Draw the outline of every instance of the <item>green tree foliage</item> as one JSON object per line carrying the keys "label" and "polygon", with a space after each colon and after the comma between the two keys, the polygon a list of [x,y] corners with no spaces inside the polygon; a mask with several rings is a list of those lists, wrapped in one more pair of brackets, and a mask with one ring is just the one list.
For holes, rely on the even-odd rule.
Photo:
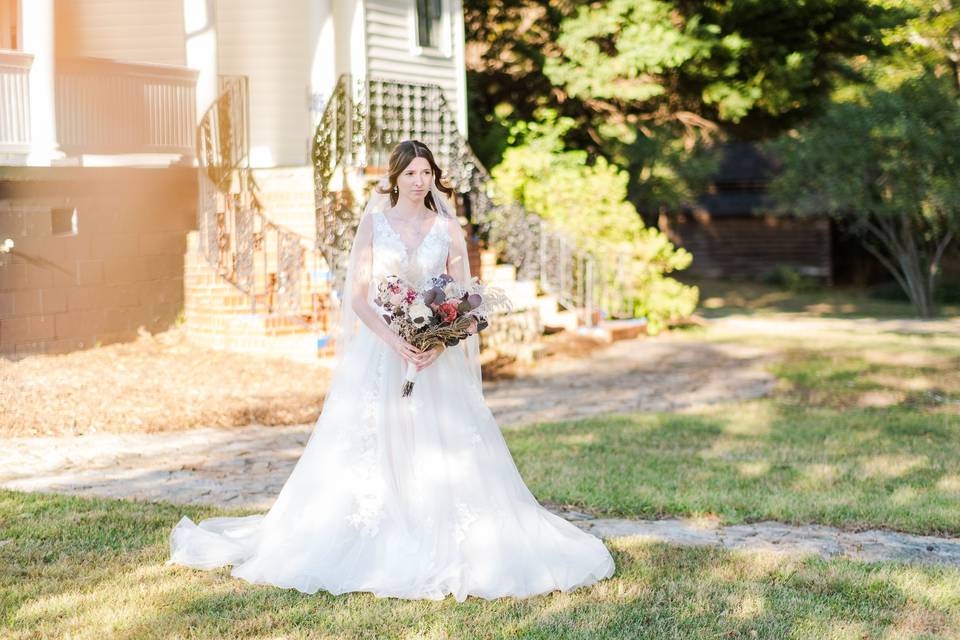
{"label": "green tree foliage", "polygon": [[[649,0],[610,0],[588,4],[531,0],[465,1],[468,48],[468,72],[473,90],[471,136],[488,153],[502,152],[511,124],[530,119],[539,107],[548,106],[579,123],[565,139],[566,146],[601,155],[631,173],[630,198],[642,209],[651,205],[641,197],[685,191],[683,187],[652,191],[639,189],[640,182],[652,175],[670,175],[683,181],[683,173],[667,163],[665,171],[657,165],[664,149],[682,138],[686,158],[699,140],[723,130],[744,138],[771,137],[818,111],[838,78],[857,74],[847,61],[853,56],[885,52],[884,30],[905,20],[904,9],[867,0],[735,0],[700,2]],[[499,158],[482,156],[492,166]]]}
{"label": "green tree foliage", "polygon": [[886,0],[893,6],[911,13],[911,19],[892,31],[887,39],[903,53],[895,58],[896,66],[915,73],[922,70],[928,70],[938,77],[948,77],[956,93],[960,96],[960,0]]}
{"label": "green tree foliage", "polygon": [[928,318],[934,314],[933,294],[942,255],[960,228],[960,106],[948,83],[929,75],[906,81],[892,89],[873,88],[849,94],[848,99],[834,103],[823,116],[769,146],[784,160],[784,170],[771,187],[779,205],[776,212],[803,215],[829,214],[850,222],[866,248],[884,265],[907,294],[919,316]]}
{"label": "green tree foliage", "polygon": [[627,174],[601,157],[591,165],[584,150],[564,150],[563,137],[575,124],[575,120],[548,111],[538,114],[538,123],[518,123],[510,133],[515,144],[506,150],[502,162],[492,171],[499,201],[506,203],[515,201],[553,223],[586,249],[613,262],[612,256],[624,255],[623,273],[608,271],[608,287],[624,286],[633,299],[635,315],[646,316],[649,330],[655,333],[671,320],[689,316],[697,305],[698,289],[681,284],[665,274],[689,266],[692,257],[687,251],[677,248],[657,229],[644,226],[633,205],[626,201]]}

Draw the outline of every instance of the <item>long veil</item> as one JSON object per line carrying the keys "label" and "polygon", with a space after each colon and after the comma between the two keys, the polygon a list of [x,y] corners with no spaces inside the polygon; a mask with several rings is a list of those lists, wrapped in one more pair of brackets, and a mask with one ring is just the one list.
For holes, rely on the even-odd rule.
{"label": "long veil", "polygon": [[[363,248],[359,234],[354,237],[348,261],[347,272],[341,289],[335,291],[335,298],[339,304],[339,315],[334,333],[334,354],[333,367],[334,373],[338,369],[359,329],[360,321],[353,307],[353,294],[356,284],[357,264]],[[451,262],[449,275],[462,284],[470,283],[472,277],[466,241],[462,232],[452,236],[450,247]],[[463,349],[469,369],[478,391],[482,394],[482,377],[479,353],[480,349],[478,334],[473,334],[463,340],[459,346]],[[380,179],[371,191],[358,224],[371,213],[387,209],[390,205],[388,180],[384,177]],[[437,186],[436,180],[431,179],[431,195],[438,214],[448,219],[457,219],[455,210]],[[365,293],[365,299],[372,304],[372,286]]]}

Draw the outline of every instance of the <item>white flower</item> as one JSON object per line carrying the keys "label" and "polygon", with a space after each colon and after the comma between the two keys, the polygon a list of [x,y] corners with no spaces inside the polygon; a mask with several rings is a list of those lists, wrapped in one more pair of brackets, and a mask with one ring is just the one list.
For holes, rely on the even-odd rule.
{"label": "white flower", "polygon": [[393,306],[399,306],[405,299],[405,295],[401,293],[390,294],[389,301]]}
{"label": "white flower", "polygon": [[462,294],[459,286],[456,281],[452,281],[446,285],[444,289],[444,293],[447,299],[454,298],[459,298]]}
{"label": "white flower", "polygon": [[419,302],[412,305],[409,312],[411,318],[414,322],[419,324],[428,320],[432,317],[433,313],[429,307],[421,302]]}

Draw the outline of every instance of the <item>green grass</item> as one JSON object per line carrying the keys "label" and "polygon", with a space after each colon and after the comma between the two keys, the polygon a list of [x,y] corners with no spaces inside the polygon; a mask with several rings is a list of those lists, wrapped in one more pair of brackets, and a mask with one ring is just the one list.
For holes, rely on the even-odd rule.
{"label": "green grass", "polygon": [[[228,569],[206,572],[165,565],[169,529],[185,514],[194,519],[245,512],[0,491],[0,638],[419,638],[811,638],[960,638],[960,568],[802,558],[707,548],[680,548],[626,537],[607,541],[617,563],[616,576],[591,587],[524,600],[404,601],[358,593],[333,596],[251,585],[230,577]],[[883,527],[918,533],[960,535],[960,335],[876,331],[840,324],[807,334],[785,327],[783,333],[751,335],[732,327],[693,328],[673,335],[679,339],[775,348],[782,356],[770,369],[778,380],[772,397],[669,414],[642,413],[514,428],[504,426],[504,434],[526,481],[539,500],[574,505],[600,514],[638,517],[707,516],[729,523],[767,519],[828,524],[850,529]],[[760,291],[742,303],[713,298],[715,315],[801,313],[806,315],[910,317],[903,304]]]}
{"label": "green grass", "polygon": [[918,533],[960,534],[960,428],[951,416],[928,416],[901,409],[835,411],[794,409],[763,401],[724,406],[698,415],[640,414],[544,425],[508,432],[508,442],[527,485],[540,499],[586,508],[605,515],[653,517],[684,515],[719,517],[725,524],[769,519],[793,523],[817,522],[852,529],[883,527]]}
{"label": "green grass", "polygon": [[365,593],[305,595],[295,591],[252,585],[229,576],[228,568],[209,572],[165,565],[168,531],[183,513],[197,518],[241,512],[0,491],[0,595],[0,637],[7,638],[324,638],[650,638],[950,638],[960,633],[960,570],[889,563],[872,564],[697,548],[677,548],[626,537],[608,542],[617,564],[617,573],[606,581],[566,594],[555,593],[523,600],[411,601],[379,599]]}
{"label": "green grass", "polygon": [[769,368],[778,380],[772,397],[699,409],[684,413],[640,413],[504,430],[524,479],[540,499],[577,506],[607,515],[654,517],[681,515],[716,517],[727,523],[772,519],[792,523],[822,523],[850,529],[881,527],[916,533],[960,535],[960,335],[868,331],[844,324],[809,335],[784,324],[782,334],[751,335],[739,328],[696,327],[674,336],[681,341],[691,340],[759,346],[779,351],[780,359]]}
{"label": "green grass", "polygon": [[[681,273],[677,277],[686,284],[698,286],[700,293],[700,306],[697,312],[706,317],[717,317],[733,314],[765,315],[779,313],[800,313],[812,316],[844,318],[861,317],[888,318],[915,318],[914,310],[907,301],[885,299],[871,296],[864,288],[849,286],[839,286],[828,288],[817,286],[809,290],[791,290],[786,287],[749,281],[720,280],[689,277]],[[960,305],[954,303],[940,304],[938,312],[941,317],[960,315]]]}

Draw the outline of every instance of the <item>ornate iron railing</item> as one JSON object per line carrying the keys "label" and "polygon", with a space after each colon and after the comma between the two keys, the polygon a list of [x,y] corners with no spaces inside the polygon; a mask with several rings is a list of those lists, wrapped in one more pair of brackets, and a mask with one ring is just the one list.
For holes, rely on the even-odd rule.
{"label": "ornate iron railing", "polygon": [[267,219],[257,195],[258,190],[249,163],[249,134],[247,77],[226,76],[220,78],[220,94],[202,118],[197,131],[197,156],[200,162],[198,221],[201,251],[211,266],[249,299],[251,312],[281,313],[297,316],[314,316],[312,296],[306,295],[302,280],[308,258],[315,264],[320,264],[311,240]]}
{"label": "ornate iron railing", "polygon": [[[359,213],[343,187],[350,172],[372,168],[384,172],[391,149],[401,140],[415,138],[428,145],[459,195],[459,206],[474,228],[475,233],[499,253],[501,258],[517,267],[518,278],[536,281],[544,292],[555,296],[564,307],[578,312],[582,324],[593,325],[599,317],[633,317],[634,292],[629,289],[626,256],[612,251],[602,253],[589,251],[552,224],[515,203],[498,204],[492,196],[492,178],[456,126],[454,113],[439,86],[370,79],[353,84],[349,75],[343,75],[315,132],[314,147],[318,241],[339,286]],[[335,171],[345,176],[338,187],[331,187]],[[343,197],[337,198],[337,188],[344,189]]]}
{"label": "ornate iron railing", "polygon": [[314,135],[311,154],[313,163],[316,225],[316,244],[334,277],[334,288],[339,289],[346,272],[347,261],[358,218],[349,183],[351,171],[359,164],[358,152],[363,146],[362,114],[357,110],[349,75],[342,75],[327,103]]}

